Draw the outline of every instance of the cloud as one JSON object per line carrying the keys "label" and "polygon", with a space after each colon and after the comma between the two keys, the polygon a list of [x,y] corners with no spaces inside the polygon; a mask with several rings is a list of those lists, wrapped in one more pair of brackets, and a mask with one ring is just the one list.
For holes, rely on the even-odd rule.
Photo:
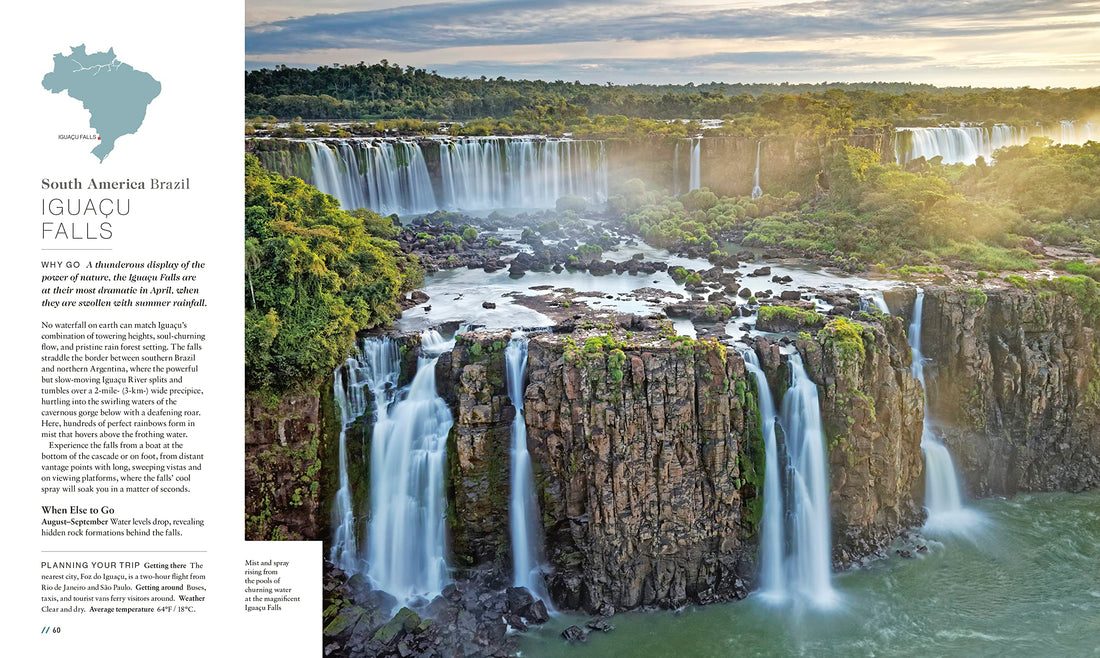
{"label": "cloud", "polygon": [[[373,10],[343,11],[351,0],[325,0],[323,5],[294,5],[292,0],[260,0],[249,2],[250,15],[279,16],[246,28],[246,49],[250,67],[284,64],[311,66],[385,59],[450,74],[624,82],[709,81],[713,80],[792,81],[902,79],[987,86],[1028,84],[1085,86],[1098,84],[1100,0],[1061,1],[1055,0],[923,0],[663,0],[467,0],[399,5],[393,0],[377,0]],[[318,6],[332,13],[303,15]]]}
{"label": "cloud", "polygon": [[375,10],[312,15],[257,24],[246,30],[246,50],[250,56],[336,48],[384,48],[398,53],[439,48],[585,42],[594,40],[739,39],[763,39],[779,37],[830,38],[853,36],[968,36],[1100,25],[1100,1],[1064,2],[1053,0],[981,0],[974,2],[935,0],[915,2],[893,0],[819,1],[754,6],[676,5],[600,0],[485,0],[481,2],[421,4]]}
{"label": "cloud", "polygon": [[813,71],[808,80],[821,80],[822,70],[828,70],[837,74],[879,71],[901,66],[914,66],[930,62],[929,58],[921,56],[873,56],[860,53],[841,54],[818,51],[759,51],[755,52],[719,53],[694,57],[645,59],[613,58],[557,61],[537,63],[518,63],[495,61],[471,61],[434,67],[440,74],[455,76],[503,76],[515,79],[553,79],[596,81],[613,81],[627,84],[657,81],[704,82],[727,80],[769,80],[803,78],[802,72]]}

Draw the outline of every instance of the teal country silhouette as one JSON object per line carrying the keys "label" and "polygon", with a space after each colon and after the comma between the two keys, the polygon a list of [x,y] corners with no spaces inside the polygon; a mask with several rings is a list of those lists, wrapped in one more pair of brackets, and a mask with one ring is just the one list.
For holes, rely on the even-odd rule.
{"label": "teal country silhouette", "polygon": [[102,162],[113,149],[117,139],[123,135],[135,133],[143,123],[149,103],[160,94],[161,84],[148,73],[137,70],[117,58],[112,48],[105,52],[87,53],[85,45],[73,46],[69,55],[54,54],[54,70],[46,74],[42,82],[43,87],[54,94],[68,90],[68,96],[81,101],[90,114],[90,125],[101,140],[91,152]]}

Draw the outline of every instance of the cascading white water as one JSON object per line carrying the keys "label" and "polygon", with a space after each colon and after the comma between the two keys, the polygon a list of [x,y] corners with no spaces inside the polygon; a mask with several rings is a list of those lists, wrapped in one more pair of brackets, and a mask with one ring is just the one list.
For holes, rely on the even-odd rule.
{"label": "cascading white water", "polygon": [[763,194],[760,184],[760,160],[761,142],[758,141],[757,147],[756,160],[753,183],[753,188],[751,192],[751,198],[756,199],[762,196]]}
{"label": "cascading white water", "polygon": [[[996,125],[991,127],[973,126],[944,126],[925,128],[898,128],[898,137],[896,151],[896,160],[900,165],[920,157],[927,159],[941,156],[945,164],[963,163],[972,166],[980,155],[987,161],[991,161],[994,151],[1002,147],[1026,144],[1030,137],[1029,129],[1003,125]],[[904,141],[901,137],[901,132],[909,132],[908,148],[904,148]]]}
{"label": "cascading white water", "polygon": [[864,296],[859,297],[860,311],[868,312],[873,306],[878,311],[886,315],[890,315],[890,310],[885,300],[883,291],[875,290]]}
{"label": "cascading white water", "polygon": [[1082,123],[1077,121],[1064,120],[1060,122],[1060,142],[1063,144],[1069,144],[1082,145],[1090,141],[1096,141],[1100,134],[1097,133],[1095,125],[1091,122],[1086,122]]}
{"label": "cascading white water", "polygon": [[[340,486],[334,500],[332,516],[333,534],[330,550],[330,561],[345,572],[352,575],[360,571],[360,567],[355,530],[355,517],[353,507],[346,444],[346,430],[348,425],[349,405],[345,391],[343,372],[346,366],[341,366],[334,371],[334,399],[341,412],[342,422],[339,438],[339,451],[338,462]],[[347,359],[351,364],[355,363],[353,359]]]}
{"label": "cascading white water", "polygon": [[364,141],[339,140],[332,148],[323,142],[306,141],[311,158],[312,182],[319,190],[336,198],[344,209],[367,208],[383,214],[421,214],[431,212],[438,208],[427,167],[420,145],[414,142]]}
{"label": "cascading white water", "polygon": [[[408,142],[404,142],[399,145],[404,148],[406,162],[407,192],[407,205],[403,207],[406,213],[419,214],[432,212],[439,208],[435,194],[422,150],[419,144]],[[388,144],[383,143],[382,149]]]}
{"label": "cascading white water", "polygon": [[946,446],[936,438],[931,422],[928,401],[928,394],[924,371],[925,360],[921,348],[921,339],[924,295],[923,290],[918,289],[908,338],[912,353],[911,373],[919,381],[924,392],[925,410],[921,441],[921,448],[925,458],[925,507],[928,513],[925,528],[936,531],[964,531],[970,528],[977,519],[975,512],[963,507],[957,477],[952,458]]}
{"label": "cascading white water", "polygon": [[370,578],[378,588],[406,601],[422,596],[429,599],[438,594],[449,579],[446,550],[444,472],[447,437],[453,421],[449,407],[437,393],[435,367],[440,355],[453,347],[454,342],[445,340],[434,330],[423,331],[417,372],[409,386],[398,394],[386,413],[379,413],[371,440],[371,519],[369,524],[367,559]]}
{"label": "cascading white water", "polygon": [[799,354],[795,351],[788,356],[791,384],[782,400],[780,422],[783,431],[787,457],[786,480],[786,494],[788,502],[788,550],[785,573],[788,591],[798,599],[820,608],[829,608],[837,602],[838,596],[831,582],[831,547],[829,497],[826,455],[817,387],[808,377]]}
{"label": "cascading white water", "polygon": [[585,140],[513,138],[488,138],[466,139],[439,144],[442,208],[453,210],[488,210],[504,208],[552,208],[560,197],[568,195],[578,196],[596,204],[607,201],[607,162],[602,142]]}
{"label": "cascading white water", "polygon": [[690,153],[689,186],[689,191],[701,188],[701,138],[697,138],[692,141]]}
{"label": "cascading white water", "polygon": [[784,516],[779,454],[775,429],[776,415],[774,402],[765,373],[760,366],[759,358],[753,350],[749,349],[742,352],[746,368],[753,377],[757,386],[757,404],[761,419],[761,428],[765,449],[764,495],[761,529],[760,562],[761,596],[771,602],[781,602],[787,599],[787,583],[784,564]]}
{"label": "cascading white water", "polygon": [[540,571],[542,549],[538,520],[539,515],[535,493],[532,467],[527,445],[527,436],[524,412],[524,395],[527,363],[528,337],[521,332],[514,332],[505,352],[507,391],[516,413],[511,428],[512,441],[510,455],[511,469],[509,513],[513,564],[513,585],[527,588],[538,597],[547,600],[545,588]]}
{"label": "cascading white water", "polygon": [[351,209],[369,206],[365,191],[365,187],[359,183],[358,177],[359,167],[358,160],[353,149],[345,143],[338,144],[336,148],[340,152],[339,157],[334,150],[324,143],[309,140],[306,144],[311,156],[312,174],[312,184],[324,193],[334,196],[340,203],[342,208]]}
{"label": "cascading white water", "polygon": [[680,181],[680,142],[678,139],[674,145],[673,170],[673,192],[674,196],[679,196],[681,192]]}
{"label": "cascading white water", "polygon": [[364,390],[370,390],[374,403],[375,421],[384,420],[397,389],[399,372],[399,352],[396,344],[388,337],[363,339],[359,342],[357,355],[347,360],[334,371],[334,398],[341,415],[341,427],[339,441],[339,489],[334,499],[333,514],[333,538],[330,553],[330,561],[350,575],[362,571],[362,560],[357,547],[357,532],[349,470],[349,459],[346,446],[347,429],[367,412],[367,397]]}

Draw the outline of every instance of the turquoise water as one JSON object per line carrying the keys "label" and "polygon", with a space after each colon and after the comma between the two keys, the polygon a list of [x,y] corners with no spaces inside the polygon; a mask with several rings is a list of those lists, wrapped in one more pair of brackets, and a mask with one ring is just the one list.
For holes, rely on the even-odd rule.
{"label": "turquoise water", "polygon": [[632,657],[869,656],[1063,657],[1100,656],[1100,491],[1080,494],[1038,494],[982,501],[974,505],[984,517],[984,525],[969,535],[927,538],[929,552],[914,559],[896,557],[879,561],[867,568],[838,575],[834,582],[842,597],[841,607],[831,612],[770,607],[752,597],[740,603],[687,608],[677,612],[624,613],[610,619],[616,629],[608,634],[592,633],[586,643],[570,646],[558,637],[561,630],[574,622],[582,626],[589,617],[559,617],[521,641],[522,656],[628,656]]}

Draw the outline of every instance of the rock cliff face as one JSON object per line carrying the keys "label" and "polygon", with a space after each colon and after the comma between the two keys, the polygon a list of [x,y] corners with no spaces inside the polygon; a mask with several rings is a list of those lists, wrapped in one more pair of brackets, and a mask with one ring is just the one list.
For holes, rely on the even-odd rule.
{"label": "rock cliff face", "polygon": [[[525,399],[528,442],[534,464],[550,569],[549,588],[557,606],[594,611],[713,602],[743,596],[752,582],[764,467],[755,386],[738,353],[712,342],[679,339],[631,343],[601,336],[585,338],[543,334],[531,337]],[[888,319],[885,325],[851,323],[830,325],[815,339],[798,342],[811,377],[819,385],[829,446],[836,562],[848,564],[877,550],[921,518],[915,497],[921,480],[920,435],[923,406],[920,387],[909,371],[910,360],[900,319]],[[454,548],[457,566],[503,565],[509,561],[507,514],[510,423],[514,413],[505,391],[502,353],[509,333],[474,332],[460,337],[450,363],[439,366],[449,373],[456,412],[451,455]],[[755,345],[778,400],[785,386],[785,362],[777,346],[760,338]],[[851,330],[859,339],[859,349],[851,347]]]}
{"label": "rock cliff face", "polygon": [[323,515],[324,490],[321,465],[325,443],[325,414],[331,411],[331,399],[323,401],[321,394],[313,393],[286,394],[273,404],[256,395],[246,398],[245,435],[246,539],[253,540],[288,539],[297,540],[320,539],[327,522]]}
{"label": "rock cliff face", "polygon": [[1004,288],[975,291],[941,287],[927,290],[924,303],[923,350],[930,360],[926,369],[931,417],[940,428],[972,495],[1011,494],[1020,491],[1082,490],[1100,485],[1100,320],[1084,311],[1079,300],[1068,294]]}
{"label": "rock cliff face", "polygon": [[923,414],[923,390],[910,371],[911,357],[901,319],[889,316],[880,324],[833,319],[815,340],[799,340],[797,346],[804,359],[809,377],[818,385],[829,456],[830,490],[835,562],[846,565],[887,545],[905,528],[920,524],[922,511],[920,506],[923,466],[920,449]]}
{"label": "rock cliff face", "polygon": [[548,556],[555,570],[549,583],[556,602],[567,607],[594,610],[655,605],[674,607],[690,602],[707,602],[742,596],[751,570],[743,494],[746,484],[739,458],[747,453],[747,429],[756,422],[750,413],[743,362],[715,343],[694,342],[664,343],[652,347],[611,344],[578,346],[554,336],[535,336],[529,346],[529,383],[525,398],[530,451],[539,471],[542,511],[548,534]]}
{"label": "rock cliff face", "polygon": [[[602,612],[646,606],[670,607],[742,597],[752,585],[764,464],[755,385],[738,353],[712,342],[658,337],[654,332],[593,335],[532,334],[525,399],[528,435],[545,538],[550,593],[558,607]],[[993,287],[982,292],[940,286],[926,290],[923,331],[931,414],[974,494],[1100,487],[1100,322],[1070,294]],[[923,468],[919,446],[924,407],[922,390],[910,373],[911,358],[901,317],[862,321],[834,317],[820,330],[795,340],[810,378],[818,385],[829,456],[834,561],[844,566],[875,552],[921,518]],[[515,412],[507,395],[504,354],[511,333],[477,331],[459,335],[454,351],[438,359],[436,380],[456,419],[448,448],[448,509],[454,567],[458,577],[489,576],[504,581],[510,570],[508,509],[510,424]],[[248,538],[318,539],[329,536],[327,502],[335,490],[335,449],[339,429],[329,392],[284,395],[277,403],[249,397],[246,412]],[[786,362],[777,345],[759,337],[754,345],[778,403],[786,387]],[[349,454],[369,455],[369,418],[348,430]],[[363,460],[353,478],[356,508],[368,514],[369,469]],[[403,338],[404,384],[413,377],[416,336]],[[891,296],[894,310],[912,307],[912,294]]]}
{"label": "rock cliff face", "polygon": [[[246,538],[250,540],[329,540],[331,533],[330,520],[333,497],[339,488],[339,438],[341,427],[341,413],[333,399],[333,380],[330,376],[317,390],[299,390],[282,394],[277,398],[251,392],[246,398],[245,420],[246,470]],[[349,478],[353,484],[353,507],[358,518],[369,517],[370,463],[369,459],[373,416],[369,411],[348,427],[346,433]],[[416,370],[416,353],[420,340],[419,334],[413,334],[396,338],[401,352],[401,382],[410,382]],[[357,538],[361,545],[365,538],[366,524],[360,524]],[[370,410],[373,403],[369,389],[364,389]]]}
{"label": "rock cliff face", "polygon": [[437,379],[454,412],[454,424],[448,447],[453,518],[458,522],[451,524],[452,548],[459,567],[495,562],[510,568],[508,529],[509,456],[511,435],[510,426],[515,412],[507,395],[505,377],[504,350],[510,338],[510,331],[461,334],[449,359],[441,359],[437,369]]}

